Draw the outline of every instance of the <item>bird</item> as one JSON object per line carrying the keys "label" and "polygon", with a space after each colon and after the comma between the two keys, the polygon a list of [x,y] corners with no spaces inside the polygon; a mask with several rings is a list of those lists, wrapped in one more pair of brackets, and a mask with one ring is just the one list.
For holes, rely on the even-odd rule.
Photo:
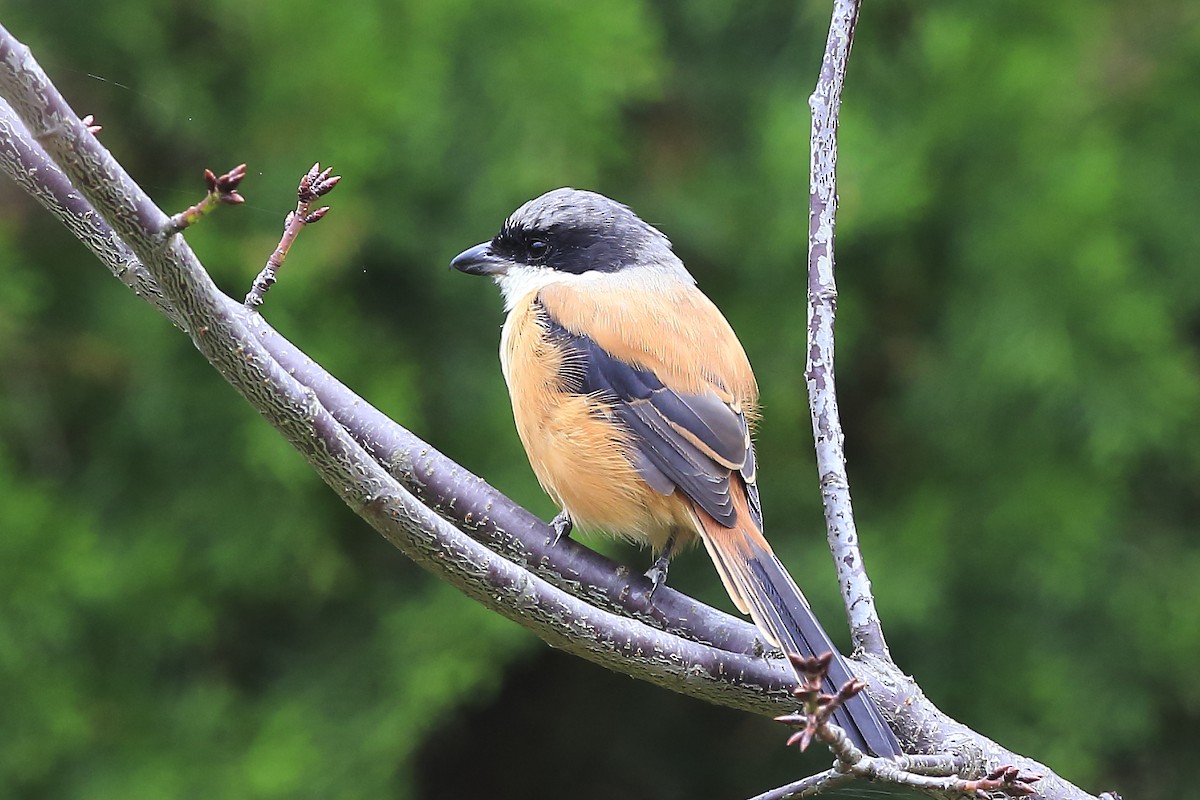
{"label": "bird", "polygon": [[[750,617],[769,644],[807,658],[833,653],[824,689],[831,694],[854,676],[809,607],[806,598],[765,539],[752,432],[758,416],[758,388],[747,355],[728,321],[697,285],[665,235],[625,205],[592,191],[561,187],[526,202],[509,215],[493,238],[461,252],[450,266],[466,274],[491,277],[499,287],[507,314],[500,336],[500,357],[517,431],[537,479],[562,512],[552,521],[558,538],[576,528],[616,535],[650,547],[659,556],[649,574],[656,589],[665,579],[669,560],[686,544],[701,542],[735,606]],[[856,746],[877,756],[894,757],[903,753],[895,736],[865,691],[846,700],[833,716]]]}

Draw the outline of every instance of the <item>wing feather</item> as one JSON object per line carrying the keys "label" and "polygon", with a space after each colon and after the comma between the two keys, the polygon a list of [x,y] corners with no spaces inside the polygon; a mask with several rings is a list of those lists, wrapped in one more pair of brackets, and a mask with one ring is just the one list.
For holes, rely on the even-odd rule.
{"label": "wing feather", "polygon": [[631,459],[643,479],[660,494],[668,495],[678,488],[722,526],[734,527],[738,514],[730,495],[732,477],[736,472],[751,494],[750,510],[756,524],[761,527],[754,476],[754,455],[746,415],[734,400],[725,401],[712,389],[694,393],[670,389],[653,371],[617,358],[588,336],[568,330],[544,306],[540,310],[549,336],[564,354],[562,376],[565,390],[603,398],[607,409],[633,435]]}

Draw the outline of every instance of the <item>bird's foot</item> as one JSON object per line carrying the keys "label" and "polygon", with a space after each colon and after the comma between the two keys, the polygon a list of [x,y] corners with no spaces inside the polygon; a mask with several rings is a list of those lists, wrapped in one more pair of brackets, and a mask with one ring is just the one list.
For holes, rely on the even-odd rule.
{"label": "bird's foot", "polygon": [[561,511],[551,520],[550,525],[554,532],[554,537],[552,542],[552,546],[556,546],[564,537],[569,537],[574,525],[573,521],[567,511]]}
{"label": "bird's foot", "polygon": [[654,595],[658,588],[665,584],[668,572],[671,554],[668,549],[664,549],[657,558],[651,568],[645,573],[645,577],[651,580],[653,584],[647,597],[647,602],[652,601]]}

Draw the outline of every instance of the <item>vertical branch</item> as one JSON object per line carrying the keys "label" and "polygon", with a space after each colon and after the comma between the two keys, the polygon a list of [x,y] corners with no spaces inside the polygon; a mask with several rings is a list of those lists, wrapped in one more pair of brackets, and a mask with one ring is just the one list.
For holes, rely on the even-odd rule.
{"label": "vertical branch", "polygon": [[834,233],[837,202],[836,187],[837,129],[841,95],[861,0],[836,0],[818,82],[809,102],[812,115],[810,166],[810,204],[808,270],[808,345],[806,375],[820,484],[829,544],[832,552],[856,650],[889,657],[870,586],[859,549],[846,472],[842,432],[834,382],[834,330],[837,294],[834,275]]}

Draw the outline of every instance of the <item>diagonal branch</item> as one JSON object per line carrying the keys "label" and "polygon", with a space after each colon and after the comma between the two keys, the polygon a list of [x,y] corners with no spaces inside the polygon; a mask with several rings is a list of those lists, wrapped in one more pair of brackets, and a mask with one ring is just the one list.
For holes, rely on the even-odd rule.
{"label": "diagonal branch", "polygon": [[[412,559],[482,603],[525,626],[551,644],[601,664],[713,702],[765,712],[782,706],[790,676],[782,662],[720,649],[664,632],[589,604],[493,553],[445,521],[397,482],[348,432],[320,401],[316,392],[296,379],[251,332],[258,315],[219,292],[181,236],[172,233],[170,222],[81,124],[24,48],[0,28],[0,92],[20,115],[23,129],[7,114],[0,124],[0,154],[38,155],[38,149],[25,140],[26,128],[84,195],[71,207],[86,214],[85,201],[110,221],[117,237],[125,242],[202,354],[307,460],[351,508]],[[487,509],[474,506],[474,513],[486,517]],[[18,164],[10,172],[27,171],[28,165]]]}
{"label": "diagonal branch", "polygon": [[[361,446],[413,494],[485,546],[558,586],[604,608],[732,653],[755,654],[764,649],[752,624],[721,612],[663,585],[655,594],[653,606],[645,602],[651,583],[640,575],[568,538],[550,548],[554,534],[549,526],[368,403],[279,334],[259,314],[246,314],[243,321],[273,359],[309,389]],[[0,99],[0,166],[77,236],[111,272],[178,327],[185,330],[182,316],[164,299],[153,278],[135,254],[70,183],[59,168],[30,136],[5,102]]]}
{"label": "diagonal branch", "polygon": [[789,800],[793,798],[813,797],[851,782],[855,780],[854,776],[847,773],[840,773],[833,769],[829,769],[818,773],[755,796],[749,800]]}

